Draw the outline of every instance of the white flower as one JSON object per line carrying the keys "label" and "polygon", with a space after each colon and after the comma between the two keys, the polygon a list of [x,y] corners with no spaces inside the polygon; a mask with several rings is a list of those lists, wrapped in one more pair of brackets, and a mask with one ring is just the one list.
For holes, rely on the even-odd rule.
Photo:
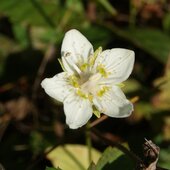
{"label": "white flower", "polygon": [[63,40],[61,51],[62,58],[60,62],[64,71],[58,74],[51,78],[47,78],[43,80],[41,84],[47,94],[57,100],[64,103],[64,110],[66,117],[66,122],[70,128],[75,129],[80,127],[87,123],[87,122],[91,117],[93,113],[98,117],[100,117],[100,113],[103,113],[109,116],[114,117],[120,118],[129,116],[133,110],[133,106],[131,102],[127,100],[121,89],[122,82],[128,78],[132,71],[134,63],[134,52],[130,50],[118,48],[102,51],[100,46],[94,53],[91,43],[77,30],[74,29],[67,32]]}

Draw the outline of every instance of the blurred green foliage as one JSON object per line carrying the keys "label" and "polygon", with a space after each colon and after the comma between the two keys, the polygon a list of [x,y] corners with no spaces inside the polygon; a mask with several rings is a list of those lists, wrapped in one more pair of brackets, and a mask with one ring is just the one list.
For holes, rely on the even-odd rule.
{"label": "blurred green foliage", "polygon": [[[129,98],[136,97],[140,99],[134,104],[134,112],[131,117],[122,120],[114,119],[107,120],[97,127],[103,134],[107,132],[114,141],[126,141],[134,152],[140,156],[142,151],[141,146],[145,137],[154,141],[160,148],[159,165],[170,169],[170,108],[170,79],[169,72],[170,68],[169,64],[170,58],[170,3],[166,0],[154,0],[150,1],[144,0],[118,1],[98,0],[6,0],[1,0],[0,5],[0,152],[0,163],[7,169],[42,169],[52,166],[44,154],[47,148],[52,145],[58,145],[72,143],[81,144],[85,144],[84,133],[80,130],[74,131],[68,130],[65,126],[65,120],[62,107],[49,99],[40,88],[35,86],[35,82],[40,80],[44,77],[51,76],[61,71],[60,65],[57,61],[60,55],[61,42],[66,31],[73,28],[80,30],[94,46],[95,49],[102,45],[103,49],[114,48],[128,48],[134,50],[136,55],[135,67],[132,75],[129,80],[125,82],[125,86],[123,89]],[[128,157],[115,148],[108,148],[103,152],[106,147],[93,137],[93,141],[94,147],[104,153],[97,163],[92,163],[89,169],[130,169],[134,166]],[[28,106],[19,103],[22,96],[30,102]],[[54,55],[48,56],[51,46],[55,48]],[[46,168],[48,170],[53,170],[54,168]],[[39,69],[44,71],[39,74]],[[43,69],[40,69],[43,63]]]}
{"label": "blurred green foliage", "polygon": [[121,151],[115,148],[108,147],[103,153],[102,157],[98,160],[98,162],[96,166],[96,170],[101,170],[101,169],[105,170],[116,169],[125,169],[129,170],[133,169],[134,166],[132,160],[129,160],[131,159],[127,157],[129,156],[124,155]]}

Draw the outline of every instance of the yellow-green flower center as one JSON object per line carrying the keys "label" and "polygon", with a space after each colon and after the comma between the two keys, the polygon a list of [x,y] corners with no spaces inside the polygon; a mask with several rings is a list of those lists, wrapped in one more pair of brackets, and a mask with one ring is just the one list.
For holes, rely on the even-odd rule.
{"label": "yellow-green flower center", "polygon": [[[94,67],[97,56],[102,52],[102,48],[100,47],[92,54],[94,55],[90,55],[88,59],[88,63],[80,63],[82,62],[76,63],[76,64],[80,70],[79,73],[80,74],[74,74],[69,77],[69,81],[72,86],[77,89],[77,95],[78,95],[83,98],[88,99],[91,101],[92,101],[94,96],[102,97],[109,89],[109,87],[108,86],[100,85],[100,82],[101,78],[106,78],[108,77],[110,73],[107,71],[106,70],[104,65],[102,64],[96,64],[95,69]],[[61,64],[61,61],[60,62]]]}

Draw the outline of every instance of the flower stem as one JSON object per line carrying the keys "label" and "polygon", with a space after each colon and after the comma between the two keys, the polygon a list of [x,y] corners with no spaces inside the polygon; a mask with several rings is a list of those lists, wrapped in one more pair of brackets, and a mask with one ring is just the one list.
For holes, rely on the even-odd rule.
{"label": "flower stem", "polygon": [[88,148],[88,154],[89,164],[91,164],[92,160],[92,151],[91,153],[92,146],[90,132],[90,124],[89,121],[86,125],[86,144]]}

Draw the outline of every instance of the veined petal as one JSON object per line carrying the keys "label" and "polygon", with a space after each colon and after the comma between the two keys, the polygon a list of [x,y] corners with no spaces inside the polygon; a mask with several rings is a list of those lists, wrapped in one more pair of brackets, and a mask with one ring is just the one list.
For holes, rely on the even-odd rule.
{"label": "veined petal", "polygon": [[41,85],[44,89],[47,94],[57,100],[61,102],[63,102],[63,101],[68,94],[69,94],[72,89],[73,91],[73,87],[69,84],[68,79],[68,73],[64,72],[63,72],[61,73],[60,73],[51,78],[45,78],[41,83]]}
{"label": "veined petal", "polygon": [[91,118],[92,114],[92,106],[89,100],[88,99],[84,99],[78,96],[74,93],[71,93],[64,101],[64,110],[66,117],[66,122],[71,129],[75,129],[80,127],[87,123],[90,118]]}
{"label": "veined petal", "polygon": [[124,81],[128,78],[132,71],[134,63],[134,53],[132,50],[117,48],[113,48],[115,49],[107,50],[103,51],[97,58],[95,64],[96,69],[99,65],[102,65],[105,72],[108,76],[107,75],[106,84],[108,80],[108,83],[120,83]]}
{"label": "veined petal", "polygon": [[[71,61],[76,65],[77,65],[78,67],[79,63],[83,64],[88,62],[88,58],[92,53],[93,55],[93,48],[91,44],[84,35],[83,35],[77,30],[76,29],[72,29],[66,33],[62,43],[61,52],[63,64],[66,70],[70,72],[71,72],[72,68],[69,67],[73,64],[70,63],[69,65],[69,61]],[[68,58],[68,62],[67,62],[64,60]],[[74,70],[73,71],[74,73]]]}
{"label": "veined petal", "polygon": [[127,100],[125,96],[119,87],[115,86],[114,87],[101,96],[99,97],[96,96],[93,100],[93,102],[96,108],[101,112],[111,117],[115,117],[119,118],[127,117],[131,114],[133,110],[133,106],[131,102]]}

